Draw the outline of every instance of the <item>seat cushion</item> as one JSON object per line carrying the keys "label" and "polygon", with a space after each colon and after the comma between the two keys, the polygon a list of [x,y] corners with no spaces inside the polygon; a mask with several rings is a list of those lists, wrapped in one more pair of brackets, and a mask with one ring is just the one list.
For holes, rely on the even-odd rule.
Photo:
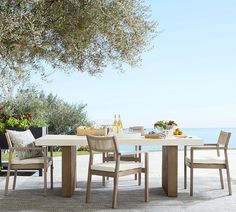
{"label": "seat cushion", "polygon": [[[124,158],[135,158],[136,156],[136,154],[130,154],[128,155],[124,155],[122,156],[121,154],[121,159]],[[108,156],[110,158],[114,158],[114,154],[113,153],[109,153]]]}
{"label": "seat cushion", "polygon": [[[111,172],[115,172],[115,161],[111,161],[106,163],[93,164],[91,167],[92,170],[102,171]],[[121,161],[120,162],[120,170],[118,171],[124,171],[137,168],[142,168],[142,163],[131,162]]]}
{"label": "seat cushion", "polygon": [[[43,164],[44,162],[44,157],[36,157],[38,158],[33,158],[23,159],[21,160],[17,158],[13,159],[11,164],[18,165],[23,165],[24,163],[24,165],[28,164],[26,165],[31,164]],[[47,157],[47,163],[48,163],[53,160],[52,159],[51,157]]]}
{"label": "seat cushion", "polygon": [[[193,162],[194,163],[214,164],[225,164],[225,158],[223,157],[217,157],[205,156],[203,157],[194,157]],[[191,162],[191,158],[190,157],[186,157],[186,161],[190,163]]]}

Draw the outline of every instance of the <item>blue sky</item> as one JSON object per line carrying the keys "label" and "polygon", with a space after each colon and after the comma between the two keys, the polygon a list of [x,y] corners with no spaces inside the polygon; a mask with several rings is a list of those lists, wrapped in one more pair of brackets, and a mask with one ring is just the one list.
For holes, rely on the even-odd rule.
{"label": "blue sky", "polygon": [[126,73],[120,73],[110,67],[106,69],[101,77],[92,77],[85,73],[76,73],[69,75],[58,73],[51,76],[52,82],[48,84],[43,84],[42,87],[47,93],[51,92],[70,102],[77,103],[87,103],[86,107],[89,118],[99,123],[106,120],[112,122],[114,114],[121,114],[124,126],[142,125],[146,127],[152,127],[157,120],[174,120],[182,127],[236,127],[236,100],[235,96],[236,86],[236,1],[232,0],[223,1],[219,0],[180,0],[176,1],[172,0],[146,0],[147,4],[151,5],[153,19],[159,23],[159,34],[152,43],[154,49],[142,55],[142,65],[137,68],[127,67]]}

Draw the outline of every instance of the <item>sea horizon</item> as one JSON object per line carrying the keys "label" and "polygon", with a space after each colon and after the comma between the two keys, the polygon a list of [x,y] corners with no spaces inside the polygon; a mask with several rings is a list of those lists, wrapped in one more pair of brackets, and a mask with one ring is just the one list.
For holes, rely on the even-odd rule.
{"label": "sea horizon", "polygon": [[[229,128],[220,128],[216,127],[218,128],[181,128],[184,134],[191,136],[195,136],[199,137],[203,139],[204,143],[217,143],[218,138],[221,130],[229,132],[231,132],[231,137],[229,143],[229,148],[236,148],[236,126],[234,129],[233,127]],[[144,150],[160,150],[161,148],[162,147],[144,146],[141,148]],[[131,146],[120,146],[121,151],[129,151],[135,149]],[[155,132],[155,129],[151,128],[145,128],[145,132],[151,131],[154,130]]]}

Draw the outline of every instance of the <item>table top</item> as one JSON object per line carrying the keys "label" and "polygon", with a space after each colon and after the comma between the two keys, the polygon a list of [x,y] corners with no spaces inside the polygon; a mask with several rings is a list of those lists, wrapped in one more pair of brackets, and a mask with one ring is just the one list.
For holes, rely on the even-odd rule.
{"label": "table top", "polygon": [[[186,146],[184,145],[194,146],[203,145],[203,139],[195,136],[190,136],[186,138],[177,138],[173,136],[163,139],[148,139],[143,136],[131,135],[124,135],[120,136],[117,136],[117,141],[119,145],[132,145],[153,146]],[[86,136],[68,135],[45,135],[45,136],[38,138],[35,143],[38,146],[72,146],[83,145],[81,146],[87,145],[87,141]]]}

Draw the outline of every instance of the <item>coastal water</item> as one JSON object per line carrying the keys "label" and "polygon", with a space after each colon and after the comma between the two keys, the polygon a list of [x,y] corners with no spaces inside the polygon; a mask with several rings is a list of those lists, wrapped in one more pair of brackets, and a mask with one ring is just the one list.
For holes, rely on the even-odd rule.
{"label": "coastal water", "polygon": [[[229,148],[236,148],[236,128],[182,128],[183,133],[189,136],[196,136],[204,139],[204,143],[217,143],[220,131],[223,130],[229,132],[231,132],[231,137],[229,143]],[[120,147],[121,151],[130,151],[134,150],[134,147],[130,146],[122,146]],[[144,146],[142,148],[144,151],[145,149],[150,150],[160,150],[161,148],[162,147]],[[146,129],[146,132],[152,131],[154,129]]]}

